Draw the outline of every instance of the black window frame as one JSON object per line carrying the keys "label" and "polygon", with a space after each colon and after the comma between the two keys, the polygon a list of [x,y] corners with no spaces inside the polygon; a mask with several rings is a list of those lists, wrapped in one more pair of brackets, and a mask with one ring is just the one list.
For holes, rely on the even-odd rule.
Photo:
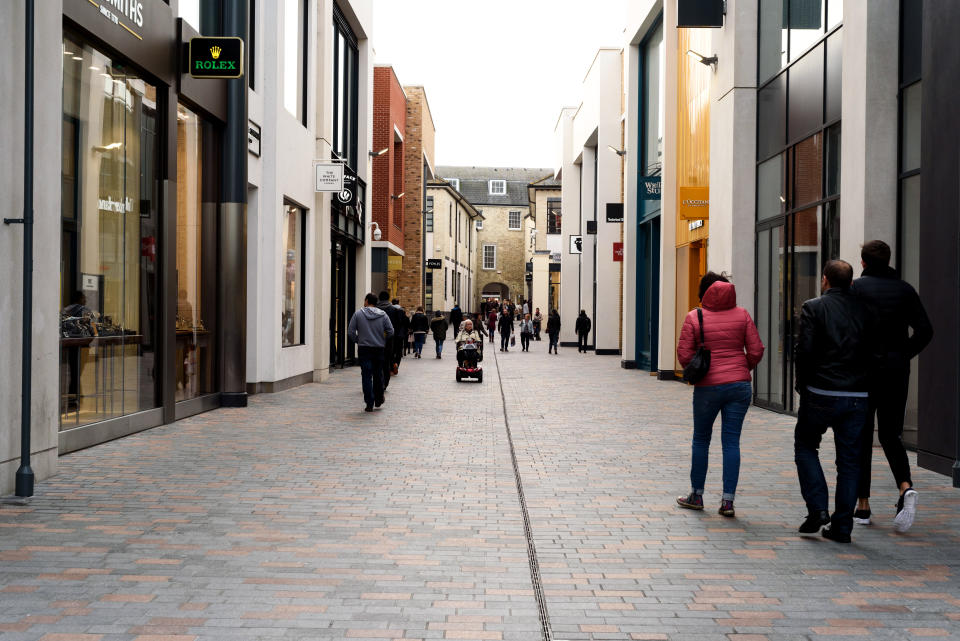
{"label": "black window frame", "polygon": [[[352,28],[337,4],[333,5],[334,46],[333,111],[334,109],[333,146],[334,152],[346,161],[347,165],[356,170],[359,168],[358,145],[359,121],[359,47],[358,40]],[[345,132],[346,142],[340,140],[341,122],[342,116],[339,107],[339,77],[344,68],[349,75],[344,85],[348,93],[343,103],[350,112],[342,128]],[[349,60],[341,65],[339,40],[342,36],[345,42],[345,48],[352,56],[352,66]]]}
{"label": "black window frame", "polygon": [[562,198],[547,198],[547,229],[546,233],[549,235],[562,235]]}

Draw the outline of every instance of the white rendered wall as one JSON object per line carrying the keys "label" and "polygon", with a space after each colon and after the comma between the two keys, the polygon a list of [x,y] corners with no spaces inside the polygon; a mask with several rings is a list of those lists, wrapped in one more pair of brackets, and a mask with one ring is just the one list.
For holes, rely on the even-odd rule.
{"label": "white rendered wall", "polygon": [[661,276],[659,316],[659,347],[658,368],[662,371],[672,371],[676,358],[676,338],[675,318],[676,296],[676,252],[677,200],[676,195],[677,181],[676,159],[677,137],[677,30],[672,26],[676,24],[676,4],[668,1],[664,7],[665,78],[663,103],[665,128],[663,164],[661,178]]}
{"label": "white rendered wall", "polygon": [[555,131],[561,156],[558,159],[558,171],[561,177],[561,202],[563,221],[562,231],[560,305],[561,329],[560,338],[562,342],[576,342],[574,323],[579,311],[579,285],[582,254],[574,254],[570,252],[571,237],[581,235],[580,212],[580,182],[581,166],[577,163],[573,153],[573,117],[577,108],[568,108],[562,110]]}

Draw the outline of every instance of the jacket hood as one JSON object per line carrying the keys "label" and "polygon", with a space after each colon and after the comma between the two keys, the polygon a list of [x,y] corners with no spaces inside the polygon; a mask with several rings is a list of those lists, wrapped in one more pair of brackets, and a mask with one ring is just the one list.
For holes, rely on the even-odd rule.
{"label": "jacket hood", "polygon": [[720,311],[730,309],[736,307],[736,292],[733,284],[720,281],[717,281],[708,288],[702,300],[702,306],[711,311]]}
{"label": "jacket hood", "polygon": [[381,309],[377,307],[370,306],[366,306],[361,308],[362,312],[367,319],[372,320],[385,315],[385,312]]}

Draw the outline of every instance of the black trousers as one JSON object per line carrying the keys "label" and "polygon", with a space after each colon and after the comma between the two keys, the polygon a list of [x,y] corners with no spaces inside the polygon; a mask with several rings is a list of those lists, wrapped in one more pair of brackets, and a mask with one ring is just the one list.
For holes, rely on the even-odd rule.
{"label": "black trousers", "polygon": [[531,334],[527,333],[521,333],[521,343],[523,351],[527,351],[529,348],[531,338]]}
{"label": "black trousers", "polygon": [[858,498],[869,498],[871,487],[871,467],[873,451],[874,415],[879,440],[894,477],[897,487],[904,482],[912,484],[909,461],[902,439],[905,411],[908,393],[910,372],[909,368],[894,370],[884,370],[878,373],[876,380],[870,391],[867,418],[861,435],[859,467]]}
{"label": "black trousers", "polygon": [[510,338],[511,335],[510,332],[501,332],[501,350],[507,350],[509,346]]}
{"label": "black trousers", "polygon": [[587,333],[578,333],[578,351],[587,351],[587,349],[589,334]]}
{"label": "black trousers", "polygon": [[392,373],[392,366],[394,350],[393,342],[393,338],[388,338],[381,356],[383,388],[384,390],[388,387]]}

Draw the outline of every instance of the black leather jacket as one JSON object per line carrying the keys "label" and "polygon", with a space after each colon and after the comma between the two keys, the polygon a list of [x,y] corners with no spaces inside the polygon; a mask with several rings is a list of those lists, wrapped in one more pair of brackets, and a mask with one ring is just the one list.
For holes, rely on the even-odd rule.
{"label": "black leather jacket", "polygon": [[880,270],[865,269],[862,277],[853,281],[851,292],[862,298],[880,322],[877,331],[875,350],[879,366],[885,369],[900,369],[909,367],[909,361],[923,350],[933,338],[933,328],[917,293],[911,285],[900,279],[894,269],[888,267]]}
{"label": "black leather jacket", "polygon": [[796,368],[796,389],[803,394],[808,386],[825,390],[865,392],[869,390],[869,374],[875,365],[872,347],[875,333],[875,326],[869,310],[862,300],[845,289],[831,288],[820,297],[806,301],[801,310],[795,356]]}

